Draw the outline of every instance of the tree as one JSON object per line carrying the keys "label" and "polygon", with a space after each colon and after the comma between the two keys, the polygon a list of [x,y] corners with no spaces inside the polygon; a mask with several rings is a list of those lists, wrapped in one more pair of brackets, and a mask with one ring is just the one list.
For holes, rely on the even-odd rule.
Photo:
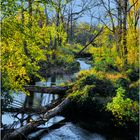
{"label": "tree", "polygon": [[[113,32],[113,38],[115,42],[116,50],[118,57],[122,62],[123,68],[124,70],[127,69],[129,63],[128,61],[130,54],[129,56],[128,52],[130,53],[128,46],[130,45],[126,42],[129,42],[129,40],[127,37],[129,33],[130,32],[128,32],[130,28],[129,29],[130,19],[131,21],[131,26],[132,24],[132,18],[134,22],[135,20],[135,25],[133,23],[133,27],[134,26],[137,25],[138,19],[138,14],[137,14],[139,10],[138,10],[139,8],[134,8],[138,6],[138,2],[137,0],[132,2],[133,1],[124,0],[126,1],[118,0],[113,0],[115,1],[107,0],[109,1],[100,0],[99,8],[100,8],[99,12],[99,16],[90,15],[93,17],[97,19],[110,31],[110,36]],[[135,9],[135,12],[133,11],[134,12],[130,11],[133,9],[133,10]],[[138,43],[138,39],[136,42]],[[136,29],[135,32],[137,32]],[[136,37],[135,35],[134,39]],[[135,45],[138,46],[138,45],[139,44]],[[131,17],[130,15],[131,12]],[[135,46],[134,44],[133,47]],[[101,13],[103,14],[100,14]],[[137,36],[138,38],[138,35]]]}

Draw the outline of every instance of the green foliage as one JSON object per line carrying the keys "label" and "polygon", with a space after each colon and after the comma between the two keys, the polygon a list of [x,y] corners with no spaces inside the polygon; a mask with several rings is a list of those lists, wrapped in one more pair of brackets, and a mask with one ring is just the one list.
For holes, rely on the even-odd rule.
{"label": "green foliage", "polygon": [[74,84],[72,88],[72,94],[70,95],[73,99],[77,99],[77,101],[81,102],[81,103],[86,100],[87,101],[89,102],[90,99],[91,103],[93,98],[94,100],[94,97],[101,97],[105,98],[103,97],[113,96],[115,92],[115,88],[111,80],[106,78],[105,76],[95,72],[94,70],[90,70],[88,71],[79,72],[81,73],[78,75],[78,79]]}
{"label": "green foliage", "polygon": [[139,50],[139,28],[134,27],[133,28],[130,24],[127,32],[127,42],[128,56],[127,54],[128,62],[129,66],[130,66],[134,69],[139,69],[139,52],[138,54]]}
{"label": "green foliage", "polygon": [[110,57],[106,56],[108,57],[104,56],[106,57],[96,57],[94,61],[95,61],[94,66],[95,64],[95,69],[98,71],[105,71],[103,72],[112,71],[117,71],[118,70],[116,66],[114,66],[114,59]]}
{"label": "green foliage", "polygon": [[127,122],[131,121],[137,123],[138,123],[138,117],[139,109],[138,102],[134,101],[129,98],[125,98],[125,90],[121,87],[119,88],[118,88],[116,92],[117,92],[116,96],[114,98],[113,96],[112,102],[108,103],[106,107],[108,111],[111,111],[112,113],[118,121],[116,122],[120,125],[122,125],[126,123]]}
{"label": "green foliage", "polygon": [[130,81],[128,78],[122,78],[124,77],[117,79],[115,83],[115,87],[117,88],[122,87],[126,90],[128,90]]}
{"label": "green foliage", "polygon": [[[29,13],[25,11],[21,11],[21,7],[13,14],[5,16],[2,22],[2,40],[1,44],[2,48],[2,63],[1,67],[2,73],[2,92],[8,92],[8,90],[18,91],[20,90],[24,91],[23,86],[30,83],[37,78],[42,79],[39,72],[40,68],[45,67],[41,65],[44,61],[46,66],[45,73],[46,73],[51,65],[59,66],[63,66],[67,65],[72,67],[74,63],[74,58],[73,53],[66,53],[71,50],[64,46],[66,42],[67,35],[62,24],[60,24],[57,26],[53,23],[46,26],[46,21],[44,11],[44,9],[39,9],[42,8],[34,4],[32,5],[33,11],[31,18]],[[55,40],[61,40],[61,46],[55,46]],[[34,14],[35,10],[40,10],[40,14]],[[17,6],[16,5],[13,1],[13,6]],[[68,51],[64,51],[64,49],[67,50]]]}
{"label": "green foliage", "polygon": [[[111,32],[105,26],[101,35],[97,37],[95,41],[93,42],[97,45],[90,45],[87,51],[88,52],[92,54],[94,59],[93,60],[93,64],[96,68],[97,70],[108,71],[122,71],[127,69],[131,67],[133,69],[137,69],[138,71],[138,62],[139,57],[138,50],[138,29],[131,26],[128,28],[126,40],[127,42],[127,51],[128,51],[126,56],[127,60],[127,66],[125,65],[124,58],[124,53],[122,41],[121,40],[119,46],[118,46],[117,42],[116,37],[117,35]],[[119,52],[118,50],[117,52],[118,48],[119,47]]]}
{"label": "green foliage", "polygon": [[[135,124],[139,123],[138,122],[138,113],[139,89],[139,81],[133,82],[132,84],[128,76],[127,75],[123,73],[111,72],[97,71],[96,69],[92,69],[87,71],[85,70],[81,71],[78,75],[78,80],[74,85],[72,89],[72,95],[71,95],[75,100],[80,102],[81,103],[89,102],[94,103],[96,98],[99,97],[105,97],[104,106],[107,102],[106,110],[106,111],[110,111],[114,115],[116,122],[116,124],[121,125],[127,125],[127,123],[132,122]],[[113,102],[108,102],[111,98]],[[99,105],[99,101],[95,103]]]}
{"label": "green foliage", "polygon": [[16,11],[18,11],[19,7],[21,7],[17,4],[17,0],[1,0],[1,5],[2,17],[7,17],[13,15],[15,15]]}
{"label": "green foliage", "polygon": [[[131,25],[132,18],[129,19],[126,37],[127,46],[127,53],[125,57],[127,57],[127,71],[123,72],[125,64],[124,61],[124,53],[122,39],[117,45],[117,31],[115,26],[115,32],[111,32],[108,28],[100,24],[96,28],[85,23],[81,23],[75,26],[76,22],[72,25],[74,39],[77,44],[69,44],[66,42],[70,33],[70,28],[65,19],[63,13],[65,3],[70,3],[67,1],[61,1],[60,8],[57,2],[35,1],[31,2],[31,5],[24,0],[20,1],[16,0],[2,0],[2,35],[1,47],[2,57],[1,69],[2,75],[2,90],[4,99],[2,103],[5,106],[10,103],[12,99],[8,92],[24,90],[23,86],[30,83],[37,77],[42,79],[39,73],[41,69],[45,69],[44,75],[52,68],[59,67],[63,67],[63,70],[69,70],[74,69],[79,66],[75,61],[74,55],[82,49],[84,45],[88,42],[92,35],[95,34],[100,26],[104,28],[102,33],[85,49],[86,53],[91,53],[93,59],[91,63],[95,68],[88,71],[81,71],[78,75],[77,81],[72,85],[71,94],[70,96],[79,103],[87,102],[88,104],[95,102],[95,97],[108,98],[113,96],[112,102],[107,104],[107,110],[112,112],[112,113],[120,123],[129,122],[129,121],[136,122],[138,121],[138,100],[139,84],[138,80],[139,78],[138,69],[139,65],[138,42],[138,28]],[[48,21],[48,15],[44,11],[47,3],[47,9],[50,13],[55,11],[59,16],[59,21],[53,14]],[[136,11],[131,11],[130,14],[134,15]],[[119,51],[117,51],[117,47],[119,47]]]}
{"label": "green foliage", "polygon": [[79,43],[84,46],[85,44],[86,46],[86,43],[90,40],[88,39],[92,37],[92,30],[90,25],[86,23],[80,23],[77,25],[75,37],[75,42],[78,43]]}
{"label": "green foliage", "polygon": [[74,100],[79,103],[82,104],[86,102],[88,102],[92,101],[92,98],[93,100],[96,93],[94,95],[94,91],[93,93],[92,91],[95,86],[96,85],[85,85],[84,87],[80,89],[76,89],[76,91],[74,88],[76,87],[73,87],[73,92],[70,96],[72,99],[73,100]]}
{"label": "green foliage", "polygon": [[[35,77],[39,77],[40,78],[39,74],[37,73],[39,69],[38,62],[39,61],[45,59],[45,55],[42,49],[38,46],[36,41],[35,40],[36,36],[39,36],[35,32],[31,35],[32,28],[34,28],[34,26],[30,29],[26,23],[24,26],[24,32],[23,32],[21,24],[19,20],[15,16],[11,16],[4,19],[2,23],[2,29],[3,27],[2,34],[2,63],[1,67],[2,71],[2,90],[3,92],[9,90],[24,90],[22,86],[30,82],[32,75]],[[25,46],[26,48],[27,51],[25,51]]]}

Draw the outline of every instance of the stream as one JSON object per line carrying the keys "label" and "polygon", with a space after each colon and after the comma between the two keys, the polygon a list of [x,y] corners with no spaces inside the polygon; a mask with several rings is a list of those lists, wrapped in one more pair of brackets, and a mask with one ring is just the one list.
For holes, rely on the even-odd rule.
{"label": "stream", "polygon": [[[77,124],[75,124],[71,122],[66,122],[64,125],[59,128],[55,129],[51,131],[48,133],[41,135],[40,140],[107,140],[106,137],[96,132],[91,132],[83,128],[82,128]],[[41,93],[34,93],[32,97],[27,96],[21,92],[22,93],[17,94],[13,94],[14,100],[15,101],[11,104],[11,108],[12,106],[15,107],[30,106],[35,107],[44,106],[50,103],[54,100],[58,98],[58,96],[56,95]],[[31,120],[34,120],[38,118],[38,115],[34,114],[30,114],[12,113],[4,112],[4,114],[2,114],[2,122],[5,127],[8,126],[8,128],[18,128],[26,124]],[[46,86],[59,85],[67,81],[71,81],[71,79],[75,78],[77,74],[78,73],[74,73],[74,74],[55,75],[48,78],[47,81],[48,82],[36,82],[36,85],[42,86]],[[42,128],[46,128],[62,120],[64,120],[64,117],[59,116],[55,116],[57,117],[51,118],[45,125],[41,125],[38,127]],[[80,58],[75,61],[79,62],[80,66],[80,70],[89,70],[91,67],[91,65],[86,63],[84,59],[80,59]],[[32,133],[28,136],[29,139],[33,137],[36,137],[36,134],[41,132],[43,130],[39,130],[39,131]],[[32,101],[33,102],[29,102],[31,97]],[[122,140],[120,139],[115,139],[118,140]]]}

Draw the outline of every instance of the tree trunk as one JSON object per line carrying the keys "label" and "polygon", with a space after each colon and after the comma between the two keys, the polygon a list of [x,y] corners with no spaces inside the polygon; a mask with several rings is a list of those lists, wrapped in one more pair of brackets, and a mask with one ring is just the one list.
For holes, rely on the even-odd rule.
{"label": "tree trunk", "polygon": [[72,44],[73,38],[73,18],[72,9],[73,11],[72,3],[71,3],[70,16],[70,44]]}
{"label": "tree trunk", "polygon": [[122,57],[121,46],[122,32],[122,4],[121,0],[119,0],[117,3],[118,17],[118,29],[116,31],[116,39],[117,37],[116,42],[116,50],[119,56]]}
{"label": "tree trunk", "polygon": [[48,25],[49,21],[47,9],[47,5],[43,5],[45,6],[45,10],[46,22],[46,27]]}
{"label": "tree trunk", "polygon": [[28,0],[29,9],[30,21],[31,23],[32,21],[32,0]]}
{"label": "tree trunk", "polygon": [[128,54],[127,47],[127,10],[128,0],[124,0],[123,3],[123,48],[124,54],[123,52],[124,63],[124,67],[128,66],[127,65],[127,52]]}
{"label": "tree trunk", "polygon": [[67,41],[69,44],[69,40],[70,36],[69,33],[69,29],[70,17],[68,13],[68,19],[66,27],[67,35]]}

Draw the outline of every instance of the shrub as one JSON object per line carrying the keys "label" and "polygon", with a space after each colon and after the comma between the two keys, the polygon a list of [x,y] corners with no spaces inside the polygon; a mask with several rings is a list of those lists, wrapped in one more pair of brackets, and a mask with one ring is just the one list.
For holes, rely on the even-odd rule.
{"label": "shrub", "polygon": [[113,115],[114,115],[116,119],[118,124],[123,125],[127,123],[125,122],[133,122],[138,123],[138,110],[139,112],[138,102],[134,101],[133,100],[129,98],[125,98],[124,95],[125,97],[125,90],[121,87],[119,88],[118,88],[116,92],[117,92],[116,96],[112,99],[112,102],[109,102],[106,107],[108,111],[111,111]]}
{"label": "shrub", "polygon": [[98,77],[98,75],[94,74],[85,74],[83,73],[82,75],[84,74],[84,76],[80,76],[81,77],[77,80],[72,88],[72,92],[71,96],[75,98],[77,98],[76,96],[78,96],[79,98],[79,94],[80,96],[79,101],[81,97],[83,100],[84,98],[91,97],[91,99],[94,95],[94,97],[97,96],[105,97],[112,96],[115,94],[115,90],[114,86],[110,80],[106,79],[107,78],[100,76],[102,77]]}

